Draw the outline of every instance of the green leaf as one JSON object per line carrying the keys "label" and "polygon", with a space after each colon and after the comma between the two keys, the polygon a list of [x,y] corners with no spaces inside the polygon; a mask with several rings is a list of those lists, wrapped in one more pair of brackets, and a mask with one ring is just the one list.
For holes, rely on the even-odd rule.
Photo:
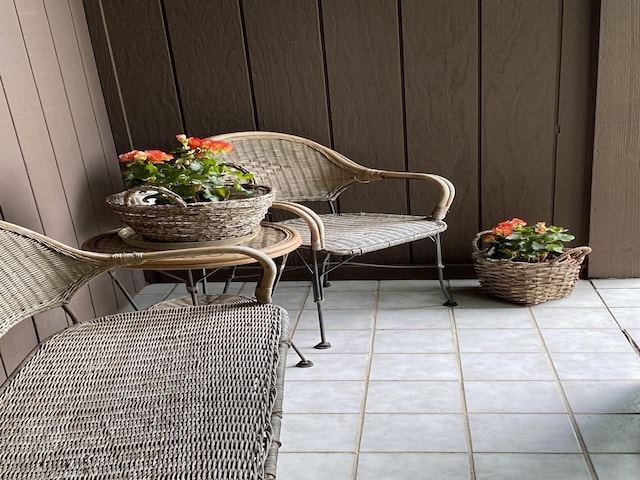
{"label": "green leaf", "polygon": [[534,250],[538,251],[540,250],[544,250],[546,247],[546,245],[537,241],[533,241],[532,244],[533,251]]}

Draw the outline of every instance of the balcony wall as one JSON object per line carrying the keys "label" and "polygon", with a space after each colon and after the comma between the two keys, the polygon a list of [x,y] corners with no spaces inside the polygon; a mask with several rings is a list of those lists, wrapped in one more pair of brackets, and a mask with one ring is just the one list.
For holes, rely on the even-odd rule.
{"label": "balcony wall", "polygon": [[[358,162],[375,168],[434,172],[452,178],[459,193],[448,218],[450,228],[444,239],[446,264],[470,264],[470,243],[476,232],[514,215],[531,221],[544,220],[569,227],[582,245],[588,241],[593,112],[593,61],[597,36],[595,2],[588,0],[360,0],[189,1],[171,0],[84,0],[86,13],[117,149],[169,147],[176,132],[202,136],[241,130],[274,130],[306,136],[338,150]],[[378,185],[363,186],[341,197],[342,211],[381,210],[426,214],[430,194],[398,182],[389,192]],[[369,258],[385,263],[424,263],[433,250],[426,240],[413,250],[405,246]]]}
{"label": "balcony wall", "polygon": [[602,6],[597,93],[592,189],[590,243],[594,250],[590,264],[590,276],[597,278],[613,277],[617,278],[640,277],[640,163],[640,79],[637,74],[640,69],[640,2],[632,0],[603,0]]}
{"label": "balcony wall", "polygon": [[[102,231],[117,227],[116,219],[101,206],[105,196],[121,186],[115,150],[81,1],[1,0],[0,5],[0,77],[2,88],[0,99],[0,138],[3,148],[0,179],[0,213],[2,219],[19,224],[73,246]],[[60,311],[40,315],[17,326],[0,341],[0,382],[38,342],[67,325],[67,317]],[[81,319],[115,312],[123,303],[106,276],[80,291],[71,305]],[[142,285],[143,277],[123,271],[118,274],[131,289]]]}

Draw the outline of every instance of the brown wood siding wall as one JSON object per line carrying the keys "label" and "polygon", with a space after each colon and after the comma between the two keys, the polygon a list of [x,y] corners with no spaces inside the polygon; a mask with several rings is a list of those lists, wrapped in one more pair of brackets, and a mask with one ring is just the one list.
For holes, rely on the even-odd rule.
{"label": "brown wood siding wall", "polygon": [[[0,190],[0,212],[3,219],[43,233],[72,246],[77,246],[92,235],[117,226],[115,219],[102,205],[104,197],[121,185],[119,169],[114,159],[116,153],[107,116],[82,3],[78,0],[63,2],[52,0],[0,0],[0,78],[2,86],[0,97],[0,138],[4,151],[1,161]],[[0,371],[0,382],[35,345],[38,339],[44,339],[68,324],[63,312],[58,311],[40,315],[16,327],[0,341],[0,352],[3,367]],[[124,303],[114,290],[108,277],[103,277],[78,293],[71,306],[82,319],[115,312]],[[121,273],[122,279],[132,288],[141,287],[143,279],[139,274]]]}
{"label": "brown wood siding wall", "polygon": [[[435,172],[451,178],[459,191],[448,218],[450,229],[444,239],[446,264],[470,264],[470,242],[477,231],[512,216],[565,224],[575,232],[581,245],[587,242],[591,157],[588,143],[592,121],[589,115],[592,98],[592,16],[595,0],[322,0],[220,1],[137,0],[85,0],[84,2],[117,149],[162,147],[181,131],[198,137],[239,130],[272,130],[306,136],[334,148],[358,162],[376,168]],[[389,191],[379,184],[360,186],[340,197],[343,211],[367,209],[421,213],[433,196],[398,181]],[[373,258],[391,263],[423,262],[431,258],[432,248],[400,247]]]}
{"label": "brown wood siding wall", "polygon": [[593,258],[590,264],[590,272],[595,278],[610,277],[640,277],[640,187],[640,76],[640,3],[635,0],[607,0],[602,2],[595,136],[591,215],[591,245],[599,254]]}

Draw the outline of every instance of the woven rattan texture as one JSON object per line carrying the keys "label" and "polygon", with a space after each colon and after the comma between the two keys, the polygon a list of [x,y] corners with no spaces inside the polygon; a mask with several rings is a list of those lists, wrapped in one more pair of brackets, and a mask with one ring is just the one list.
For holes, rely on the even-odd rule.
{"label": "woven rattan texture", "polygon": [[334,198],[333,192],[339,192],[354,181],[354,173],[334,164],[327,154],[316,149],[305,143],[275,138],[258,138],[252,136],[247,138],[235,137],[231,141],[234,147],[234,152],[226,154],[230,162],[239,164],[254,173],[256,183],[272,186],[276,191],[278,199],[297,202],[306,201],[326,201]]}
{"label": "woven rattan texture", "polygon": [[162,242],[190,242],[219,240],[249,235],[264,218],[275,197],[275,192],[267,187],[257,186],[253,188],[263,194],[240,199],[234,199],[221,202],[204,202],[192,203],[185,206],[177,205],[162,205],[128,204],[125,201],[126,192],[117,193],[108,197],[105,203],[122,222],[147,239]]}
{"label": "woven rattan texture", "polygon": [[[248,305],[253,303],[254,301],[245,297],[240,296],[233,294],[202,294],[197,296],[198,305],[204,305],[221,304]],[[176,308],[189,307],[193,305],[193,301],[190,295],[182,297],[171,299],[153,305],[150,309],[159,309]]]}
{"label": "woven rattan texture", "polygon": [[0,479],[57,478],[146,479],[169,478],[253,479],[274,478],[279,435],[284,367],[288,338],[286,312],[275,305],[251,305],[237,306],[217,305],[119,314],[71,327],[46,342],[3,390],[0,399]]}
{"label": "woven rattan texture", "polygon": [[[325,251],[335,255],[359,255],[426,238],[431,237],[447,229],[446,223],[442,221],[429,221],[423,217],[404,215],[365,213],[358,214],[326,214],[321,216],[325,230]],[[298,230],[302,238],[303,246],[309,246],[311,240],[308,232],[302,220],[297,219],[282,222]]]}
{"label": "woven rattan texture", "polygon": [[[134,247],[125,243],[116,232],[107,232],[107,233],[94,237],[83,244],[83,248],[93,251],[97,251],[107,253],[114,253],[132,251],[150,252],[155,250],[138,246]],[[276,224],[270,224],[270,228],[262,228],[255,237],[252,237],[241,245],[257,249],[263,249],[289,239],[288,232],[285,231]]]}
{"label": "woven rattan texture", "polygon": [[10,328],[21,320],[35,314],[66,303],[79,288],[95,276],[109,269],[110,264],[85,261],[79,261],[67,251],[52,253],[53,248],[43,243],[9,230],[0,229],[0,290],[3,294],[0,298],[0,335],[6,333]]}
{"label": "woven rattan texture", "polygon": [[578,280],[582,265],[585,258],[591,251],[591,247],[579,247],[565,249],[562,255],[550,261],[537,263],[515,262],[508,260],[495,260],[487,258],[487,249],[479,249],[479,244],[483,235],[491,232],[479,232],[472,244],[472,256],[475,270],[483,290],[489,295],[519,304],[534,305],[567,296],[572,292]]}

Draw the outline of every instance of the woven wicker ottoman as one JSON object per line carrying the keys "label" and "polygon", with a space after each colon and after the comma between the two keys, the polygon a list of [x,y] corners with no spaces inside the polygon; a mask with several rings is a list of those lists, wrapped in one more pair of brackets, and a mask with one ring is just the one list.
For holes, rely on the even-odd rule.
{"label": "woven wicker ottoman", "polygon": [[226,306],[213,305],[111,316],[69,328],[46,343],[0,393],[0,478],[88,478],[139,479],[176,478],[257,479],[274,478],[279,440],[285,357],[288,346],[287,316],[272,305],[237,307],[229,315]]}

